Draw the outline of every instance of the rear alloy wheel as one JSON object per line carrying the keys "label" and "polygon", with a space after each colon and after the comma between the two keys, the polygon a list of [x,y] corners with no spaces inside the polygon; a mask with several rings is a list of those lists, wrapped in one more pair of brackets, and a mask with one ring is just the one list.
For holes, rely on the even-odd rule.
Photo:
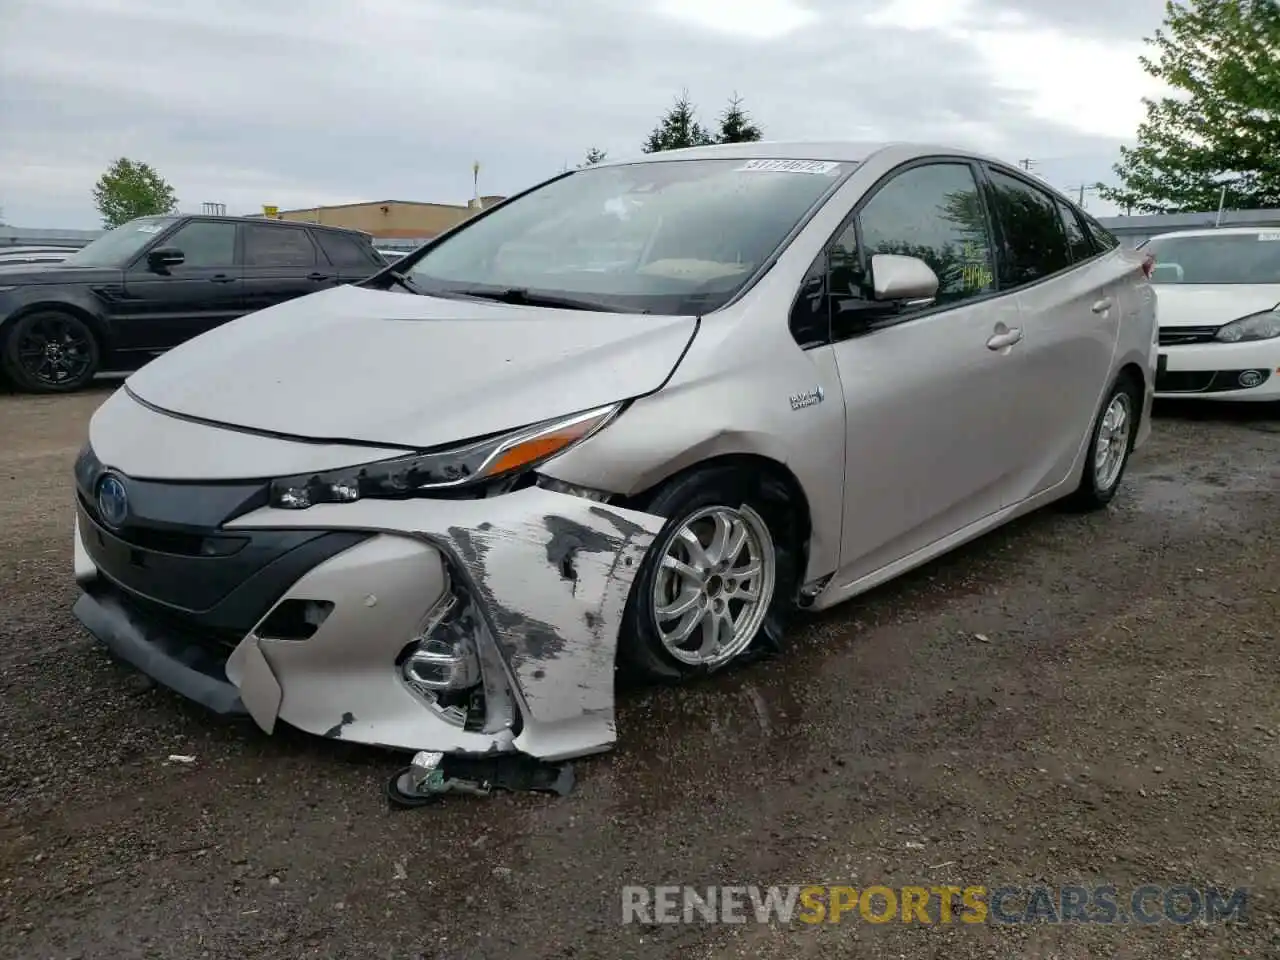
{"label": "rear alloy wheel", "polygon": [[660,490],[642,509],[671,518],[652,543],[633,586],[620,640],[619,656],[622,664],[649,680],[680,681],[719,669],[766,641],[777,646],[795,587],[799,559],[794,544],[794,516],[788,502],[743,468],[712,468],[679,478]]}
{"label": "rear alloy wheel", "polygon": [[74,315],[59,311],[43,311],[21,317],[10,330],[4,345],[5,368],[17,387],[31,392],[48,393],[70,392],[81,388],[91,381],[97,371],[100,353],[96,338],[86,324]]}
{"label": "rear alloy wheel", "polygon": [[1133,379],[1126,374],[1116,381],[1093,427],[1087,452],[1083,475],[1079,486],[1071,498],[1071,505],[1079,509],[1092,510],[1105,508],[1115,496],[1126,468],[1136,435],[1141,409],[1141,392]]}

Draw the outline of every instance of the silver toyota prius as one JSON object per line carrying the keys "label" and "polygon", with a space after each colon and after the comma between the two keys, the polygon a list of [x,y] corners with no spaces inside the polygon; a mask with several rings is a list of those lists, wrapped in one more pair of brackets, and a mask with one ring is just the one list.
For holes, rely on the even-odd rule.
{"label": "silver toyota prius", "polygon": [[567,172],[490,208],[372,277],[251,314],[185,343],[136,372],[98,409],[76,466],[75,615],[116,654],[178,692],[223,713],[247,713],[268,733],[278,722],[341,740],[452,754],[521,753],[552,761],[608,749],[614,742],[614,670],[674,683],[783,647],[790,613],[831,607],[1052,500],[1103,509],[1118,491],[1130,453],[1147,438],[1158,352],[1151,264],[1046,184],[1000,161],[937,146],[855,143],[753,143],[669,152]]}

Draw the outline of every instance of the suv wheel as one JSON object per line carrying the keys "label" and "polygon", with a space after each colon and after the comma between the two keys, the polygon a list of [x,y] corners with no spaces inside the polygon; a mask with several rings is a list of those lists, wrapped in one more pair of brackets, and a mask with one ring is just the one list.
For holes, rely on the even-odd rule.
{"label": "suv wheel", "polygon": [[39,393],[58,393],[75,391],[89,383],[97,372],[100,360],[100,350],[96,337],[84,321],[70,313],[54,310],[31,313],[18,319],[10,329],[3,345],[4,368],[18,389]]}

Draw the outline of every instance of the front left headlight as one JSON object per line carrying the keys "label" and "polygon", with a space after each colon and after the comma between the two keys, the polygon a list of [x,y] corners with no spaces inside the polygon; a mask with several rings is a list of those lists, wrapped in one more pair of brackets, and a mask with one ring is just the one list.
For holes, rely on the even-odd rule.
{"label": "front left headlight", "polygon": [[1280,304],[1270,310],[1244,317],[1226,324],[1219,329],[1215,337],[1218,341],[1231,343],[1272,339],[1280,336]]}
{"label": "front left headlight", "polygon": [[342,469],[273,480],[270,490],[270,506],[288,509],[304,509],[318,503],[345,503],[367,498],[399,499],[419,493],[464,491],[522,475],[604,428],[625,406],[617,403],[552,421],[548,421],[447,450],[421,453]]}

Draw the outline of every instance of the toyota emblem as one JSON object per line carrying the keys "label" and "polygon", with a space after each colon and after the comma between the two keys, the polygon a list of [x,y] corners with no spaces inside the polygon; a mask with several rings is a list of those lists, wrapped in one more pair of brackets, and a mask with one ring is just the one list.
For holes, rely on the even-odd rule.
{"label": "toyota emblem", "polygon": [[99,481],[96,500],[99,514],[104,524],[113,529],[117,529],[125,523],[129,514],[128,496],[124,484],[118,477],[108,474]]}

